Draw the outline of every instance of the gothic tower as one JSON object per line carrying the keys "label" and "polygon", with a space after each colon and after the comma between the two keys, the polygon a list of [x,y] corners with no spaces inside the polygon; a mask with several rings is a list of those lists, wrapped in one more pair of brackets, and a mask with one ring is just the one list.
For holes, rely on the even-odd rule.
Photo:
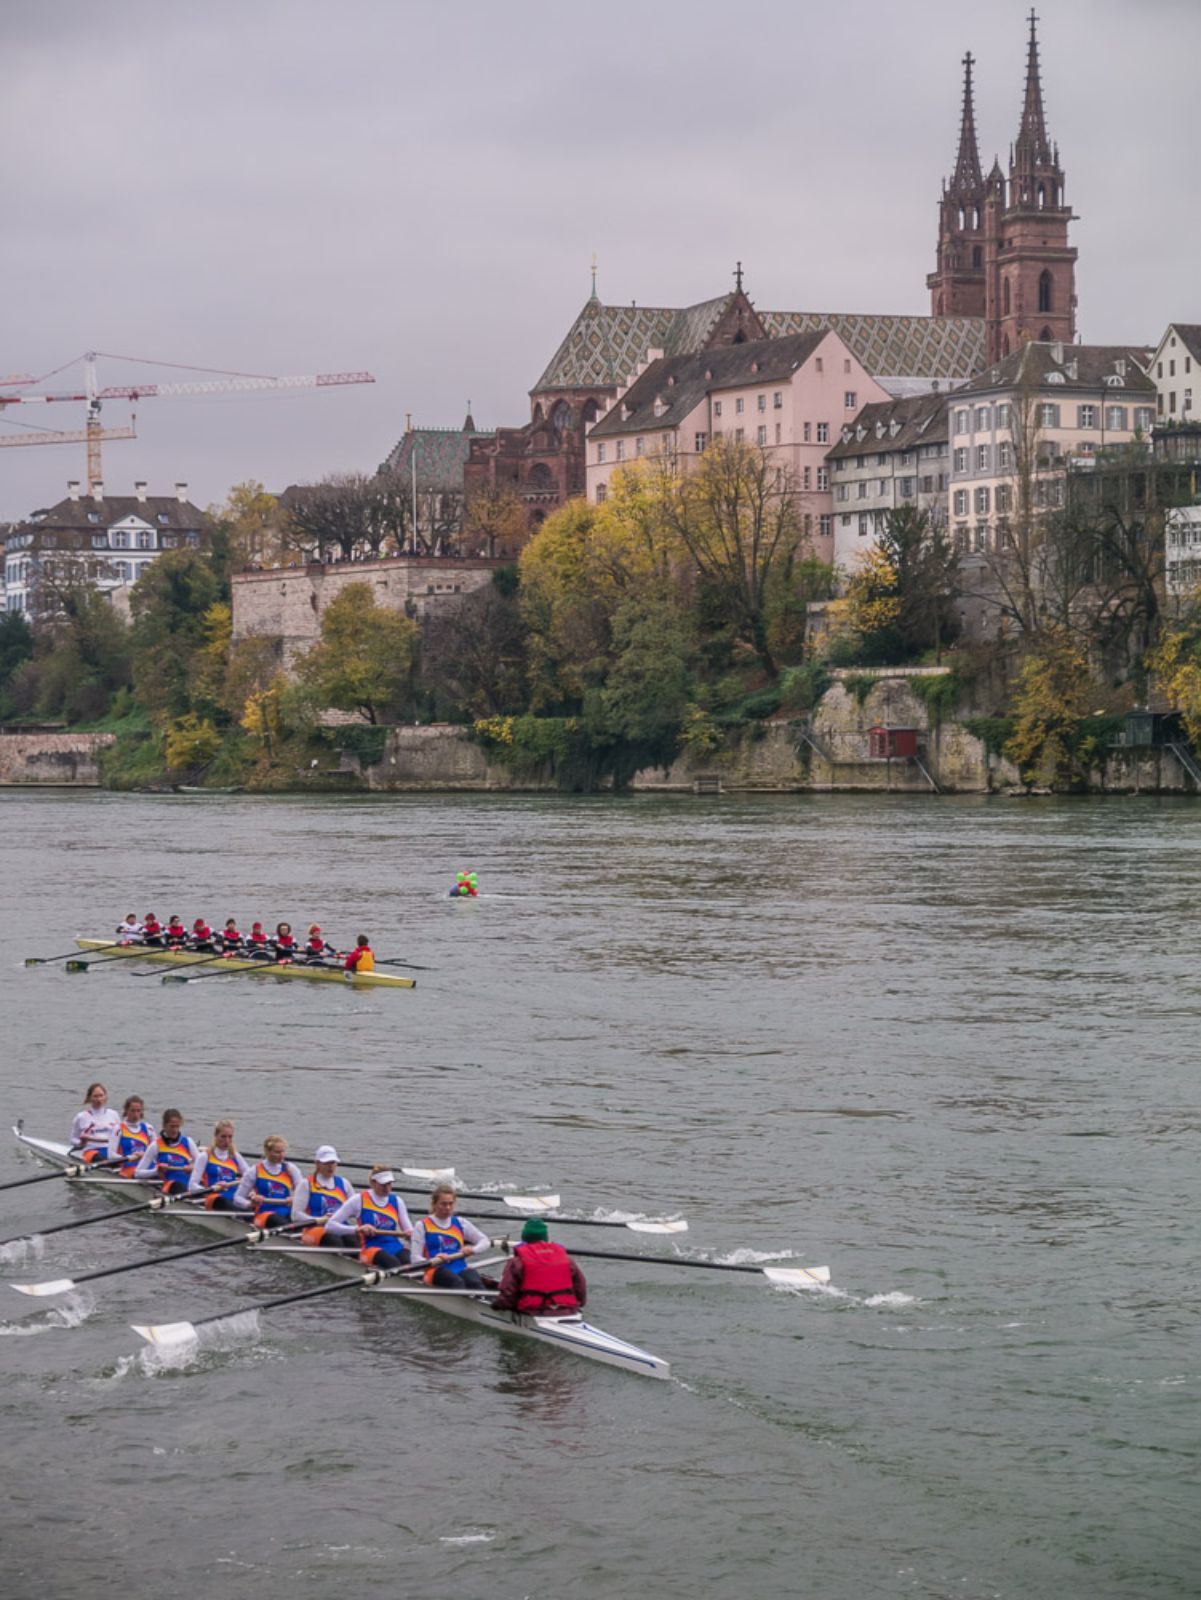
{"label": "gothic tower", "polygon": [[933,316],[985,316],[986,268],[982,227],[984,214],[985,186],[981,173],[974,120],[972,76],[973,58],[969,51],[963,59],[965,74],[958,152],[951,180],[944,180],[940,204],[936,270],[927,277]]}

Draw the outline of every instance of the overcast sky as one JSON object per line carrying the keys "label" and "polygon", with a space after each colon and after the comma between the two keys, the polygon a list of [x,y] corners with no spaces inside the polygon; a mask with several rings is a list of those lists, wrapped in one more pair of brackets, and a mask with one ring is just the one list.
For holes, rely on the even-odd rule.
{"label": "overcast sky", "polygon": [[[406,410],[422,425],[460,425],[469,397],[479,426],[523,423],[529,390],[588,294],[590,255],[598,253],[602,299],[679,306],[723,293],[740,257],[751,297],[764,309],[926,313],[940,180],[954,164],[963,49],[977,55],[977,121],[985,170],[1016,134],[1024,80],[1026,3],[868,0],[845,6],[801,0],[613,0],[608,6],[507,0],[0,0],[3,271],[1,373],[43,374],[89,350],[269,374],[371,369],[376,385],[278,397],[142,401],[136,441],[109,444],[103,473],[110,492],[129,493],[137,477],[164,493],[180,478],[203,506],[251,476],[274,488],[339,469],[374,470],[403,430]],[[1060,143],[1078,248],[1079,327],[1086,342],[1154,342],[1169,319],[1201,321],[1195,138],[1189,132],[1201,38],[1198,0],[1043,0],[1040,32],[1049,134]],[[52,503],[85,468],[82,445],[0,450],[0,518]],[[43,427],[81,428],[82,406],[9,408]],[[102,382],[189,376],[103,361]],[[109,402],[105,422],[127,423],[128,406]]]}

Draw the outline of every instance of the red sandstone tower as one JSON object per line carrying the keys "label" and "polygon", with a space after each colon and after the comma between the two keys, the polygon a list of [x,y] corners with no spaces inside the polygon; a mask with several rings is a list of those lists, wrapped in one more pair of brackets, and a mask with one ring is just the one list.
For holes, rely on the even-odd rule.
{"label": "red sandstone tower", "polygon": [[1036,19],[1031,11],[1025,92],[1018,137],[1011,148],[1008,182],[996,161],[987,179],[982,179],[977,149],[972,98],[972,56],[965,56],[965,84],[958,155],[952,179],[944,184],[940,207],[937,267],[927,280],[935,316],[981,316],[985,319],[987,357],[993,362],[1030,340],[1073,340],[1075,333],[1075,248],[1068,243],[1068,227],[1074,216],[1064,197],[1064,178],[1057,147],[1048,140],[1042,97]]}

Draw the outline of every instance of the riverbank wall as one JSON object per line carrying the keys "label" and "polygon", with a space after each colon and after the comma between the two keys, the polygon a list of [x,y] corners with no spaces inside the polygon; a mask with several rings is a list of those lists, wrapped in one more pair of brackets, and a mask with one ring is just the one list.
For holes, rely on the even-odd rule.
{"label": "riverbank wall", "polygon": [[0,787],[55,786],[99,787],[102,782],[99,761],[100,752],[112,743],[114,737],[112,733],[54,732],[30,732],[15,728],[0,728]]}

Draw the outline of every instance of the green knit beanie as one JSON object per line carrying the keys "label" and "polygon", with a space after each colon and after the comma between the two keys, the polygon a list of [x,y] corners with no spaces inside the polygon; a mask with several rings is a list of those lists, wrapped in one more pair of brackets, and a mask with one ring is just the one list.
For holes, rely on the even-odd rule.
{"label": "green knit beanie", "polygon": [[523,1242],[547,1241],[549,1236],[546,1222],[540,1218],[530,1218],[524,1223],[521,1236]]}

